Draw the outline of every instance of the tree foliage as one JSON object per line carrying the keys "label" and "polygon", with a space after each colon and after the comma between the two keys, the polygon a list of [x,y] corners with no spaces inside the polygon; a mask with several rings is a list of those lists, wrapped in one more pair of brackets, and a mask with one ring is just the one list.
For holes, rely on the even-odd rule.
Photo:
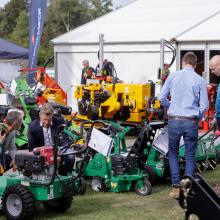
{"label": "tree foliage", "polygon": [[[52,39],[67,32],[72,30],[77,27],[102,15],[111,11],[112,9],[112,4],[111,0],[48,0],[48,5],[44,28],[42,37],[41,41],[41,45],[39,53],[39,65],[42,65],[47,59],[53,55],[53,48],[50,42]],[[27,48],[28,46],[29,25],[28,10],[28,4],[29,0],[10,0],[5,6],[4,8],[0,9],[0,36],[5,39],[9,39],[18,44]]]}
{"label": "tree foliage", "polygon": [[17,43],[18,44],[23,46],[24,47],[28,48],[28,41],[29,21],[28,15],[26,11],[24,9],[19,15],[17,19],[17,22],[15,27],[12,32],[9,36],[9,37],[12,41]]}
{"label": "tree foliage", "polygon": [[9,36],[13,31],[17,24],[17,20],[21,12],[25,10],[27,11],[28,5],[28,0],[12,0],[8,2],[2,10],[1,8],[0,14],[2,15],[2,19],[0,21],[0,36],[4,36],[4,37],[8,38]]}

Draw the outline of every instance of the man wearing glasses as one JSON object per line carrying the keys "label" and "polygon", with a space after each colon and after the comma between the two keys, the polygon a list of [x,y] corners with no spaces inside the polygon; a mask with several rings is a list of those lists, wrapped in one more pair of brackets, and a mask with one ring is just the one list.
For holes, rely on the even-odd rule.
{"label": "man wearing glasses", "polygon": [[32,151],[34,148],[44,146],[53,146],[54,143],[55,133],[58,126],[65,123],[64,119],[60,117],[55,117],[54,114],[54,109],[50,103],[46,103],[41,107],[39,115],[39,119],[37,119],[33,121],[29,124],[28,133],[29,151]]}

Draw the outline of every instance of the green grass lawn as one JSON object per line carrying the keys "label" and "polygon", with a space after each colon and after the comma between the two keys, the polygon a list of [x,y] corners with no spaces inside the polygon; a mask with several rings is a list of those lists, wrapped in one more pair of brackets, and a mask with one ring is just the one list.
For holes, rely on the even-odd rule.
{"label": "green grass lawn", "polygon": [[[75,196],[71,208],[67,212],[63,214],[53,213],[49,213],[45,211],[43,207],[39,206],[35,215],[35,219],[40,220],[48,219],[55,220],[73,219],[82,220],[114,220],[118,219],[123,220],[134,220],[184,220],[184,214],[183,210],[179,208],[177,201],[167,196],[171,188],[169,183],[153,186],[153,190],[151,195],[145,197],[137,196],[134,192],[124,193],[107,193],[102,192],[96,193],[91,191],[89,185],[88,186],[86,194],[83,196]],[[210,184],[214,185],[219,182],[220,184],[220,166],[217,166],[216,171],[207,171],[205,174],[206,179],[208,180]],[[2,217],[1,216],[0,220],[6,219]]]}

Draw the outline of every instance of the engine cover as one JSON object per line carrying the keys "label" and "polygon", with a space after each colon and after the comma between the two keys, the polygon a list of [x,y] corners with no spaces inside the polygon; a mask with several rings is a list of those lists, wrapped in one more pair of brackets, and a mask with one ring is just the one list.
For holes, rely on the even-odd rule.
{"label": "engine cover", "polygon": [[26,174],[27,173],[33,173],[40,172],[44,170],[45,160],[44,156],[42,155],[36,155],[32,153],[34,152],[29,152],[27,153],[19,153],[15,155],[15,164],[16,164],[19,171],[20,171],[24,170]]}
{"label": "engine cover", "polygon": [[[54,150],[52,146],[48,146],[46,147],[42,147],[34,148],[33,152],[34,152],[35,155],[40,155],[44,157],[45,159],[45,164],[49,166],[54,164],[54,157],[53,152]],[[57,163],[60,163],[61,159],[59,155],[57,158]]]}

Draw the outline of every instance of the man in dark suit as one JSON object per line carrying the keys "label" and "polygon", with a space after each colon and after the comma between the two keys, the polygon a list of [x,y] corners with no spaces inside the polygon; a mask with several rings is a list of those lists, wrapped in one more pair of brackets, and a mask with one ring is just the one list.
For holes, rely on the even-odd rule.
{"label": "man in dark suit", "polygon": [[44,146],[53,146],[54,143],[55,133],[58,126],[65,123],[64,119],[59,117],[60,118],[53,116],[54,109],[51,104],[47,103],[41,107],[39,115],[39,119],[37,119],[33,121],[29,124],[28,133],[28,137],[29,151],[32,151],[34,148]]}

